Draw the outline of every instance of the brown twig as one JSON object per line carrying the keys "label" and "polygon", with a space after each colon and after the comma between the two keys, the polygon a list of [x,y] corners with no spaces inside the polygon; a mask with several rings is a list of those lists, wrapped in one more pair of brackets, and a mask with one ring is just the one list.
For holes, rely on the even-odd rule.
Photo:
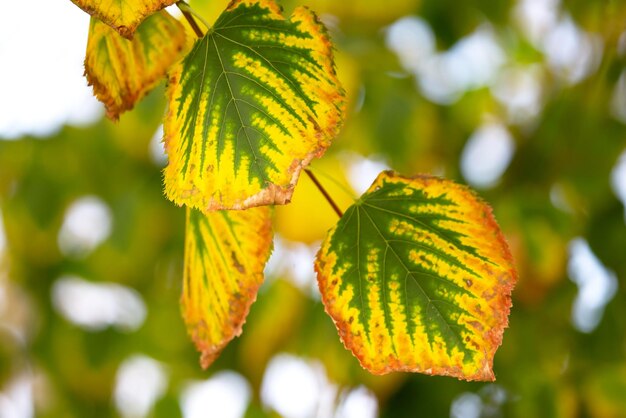
{"label": "brown twig", "polygon": [[203,38],[204,34],[200,28],[192,15],[189,10],[190,6],[184,1],[180,0],[176,4],[179,9],[183,14],[183,15],[195,33],[199,38]]}
{"label": "brown twig", "polygon": [[341,218],[343,215],[342,211],[340,210],[338,206],[333,200],[315,176],[309,169],[304,169],[306,173],[331,206],[337,215]]}

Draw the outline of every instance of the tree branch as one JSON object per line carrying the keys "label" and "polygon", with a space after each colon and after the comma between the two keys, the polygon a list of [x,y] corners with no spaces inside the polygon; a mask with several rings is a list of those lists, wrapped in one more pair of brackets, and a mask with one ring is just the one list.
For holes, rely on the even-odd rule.
{"label": "tree branch", "polygon": [[189,5],[185,1],[181,0],[176,3],[176,5],[183,14],[183,15],[197,36],[200,38],[204,37],[204,34],[198,25],[192,13]]}

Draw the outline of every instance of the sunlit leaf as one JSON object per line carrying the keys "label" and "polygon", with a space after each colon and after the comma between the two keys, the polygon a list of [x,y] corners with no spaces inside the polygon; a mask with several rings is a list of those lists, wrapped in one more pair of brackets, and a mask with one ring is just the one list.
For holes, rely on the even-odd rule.
{"label": "sunlit leaf", "polygon": [[199,40],[185,59],[173,72],[168,90],[169,111],[163,126],[169,164],[165,171],[166,196],[175,202],[204,210],[242,208],[268,204],[281,204],[289,201],[301,169],[315,157],[321,156],[337,132],[343,113],[344,94],[335,74],[331,44],[325,29],[312,12],[305,8],[297,8],[288,21],[283,17],[278,6],[270,0],[232,1],[206,36]]}
{"label": "sunlit leaf", "polygon": [[263,269],[271,251],[272,239],[270,207],[262,207],[241,211],[217,211],[204,214],[199,211],[191,209],[187,209],[187,224],[185,248],[185,263],[182,302],[183,315],[189,332],[202,356],[201,361],[203,367],[208,367],[219,355],[228,342],[240,334],[251,304],[255,301],[257,291],[263,280]]}
{"label": "sunlit leaf", "polygon": [[466,188],[449,181],[427,176],[406,178],[390,172],[382,172],[364,195],[348,210],[323,243],[316,261],[319,286],[327,312],[332,316],[344,343],[366,368],[376,375],[398,370],[453,376],[468,380],[494,380],[492,366],[494,353],[501,343],[511,304],[510,295],[516,276],[509,250],[488,206]]}
{"label": "sunlit leaf", "polygon": [[121,37],[107,25],[92,17],[91,20],[85,62],[85,74],[90,85],[93,85],[95,96],[105,104],[108,116],[112,119],[117,119],[122,112],[129,110],[164,77],[167,70],[178,58],[185,43],[185,32],[181,24],[165,11],[161,11],[147,18],[138,29],[132,41]]}
{"label": "sunlit leaf", "polygon": [[135,31],[142,21],[152,14],[170,5],[174,4],[177,0],[72,0],[73,3],[89,14],[110,26],[125,38],[132,39]]}

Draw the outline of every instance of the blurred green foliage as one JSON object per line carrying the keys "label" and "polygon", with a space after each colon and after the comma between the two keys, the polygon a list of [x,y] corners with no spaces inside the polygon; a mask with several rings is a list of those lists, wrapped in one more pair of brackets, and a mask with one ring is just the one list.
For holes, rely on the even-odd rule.
{"label": "blurred green foliage", "polygon": [[[449,378],[399,374],[378,377],[367,374],[341,345],[335,329],[318,299],[294,286],[288,277],[270,277],[261,290],[240,338],[234,341],[208,371],[200,370],[198,356],[185,332],[178,305],[181,290],[184,212],[163,198],[161,168],[150,159],[149,144],[165,112],[162,86],[115,124],[105,119],[86,127],[65,127],[49,138],[0,141],[0,204],[8,244],[0,266],[0,286],[4,287],[0,313],[0,389],[21,372],[34,375],[36,417],[106,417],[118,414],[111,397],[117,369],[126,357],[140,352],[165,364],[170,379],[166,392],[153,409],[154,417],[180,417],[179,392],[189,379],[205,379],[223,368],[239,371],[251,384],[254,394],[246,416],[277,416],[262,407],[259,392],[266,365],[276,353],[287,352],[322,361],[330,379],[345,388],[364,384],[378,396],[381,417],[449,416],[453,400],[465,392],[475,392],[483,401],[483,416],[531,417],[626,416],[626,235],[624,208],[611,189],[610,173],[626,146],[626,126],[611,114],[611,99],[620,76],[626,69],[626,53],[619,53],[619,39],[626,29],[626,3],[619,1],[571,1],[557,7],[558,16],[570,15],[580,29],[601,36],[602,59],[586,78],[570,84],[548,69],[545,53],[527,39],[514,17],[517,2],[408,0],[338,2],[329,0],[284,1],[286,11],[304,2],[329,21],[337,49],[339,73],[352,102],[344,128],[325,158],[348,151],[384,158],[391,167],[405,174],[433,172],[464,183],[459,160],[467,140],[488,115],[506,123],[517,147],[510,165],[496,186],[479,192],[491,205],[512,248],[520,274],[510,321],[494,363],[498,389],[506,394],[504,402],[494,398],[494,385],[460,382]],[[405,15],[421,16],[433,30],[439,50],[444,50],[488,22],[506,55],[507,65],[537,65],[541,70],[541,111],[529,123],[507,123],[507,111],[486,86],[465,92],[455,103],[438,105],[420,93],[414,76],[403,69],[396,55],[385,46],[385,27]],[[52,304],[51,288],[58,278],[69,273],[93,282],[115,282],[136,290],[147,305],[147,319],[137,331],[125,332],[110,328],[90,332],[66,320]],[[596,330],[584,334],[572,327],[571,312],[578,288],[567,278],[568,243],[577,236],[585,238],[601,262],[616,273],[619,287]],[[111,208],[113,222],[110,237],[84,258],[63,256],[56,240],[68,206],[83,195],[96,195]],[[226,1],[194,1],[190,5],[211,20],[226,5]],[[302,213],[302,228],[306,228],[307,213]],[[327,205],[319,195],[315,206]]]}

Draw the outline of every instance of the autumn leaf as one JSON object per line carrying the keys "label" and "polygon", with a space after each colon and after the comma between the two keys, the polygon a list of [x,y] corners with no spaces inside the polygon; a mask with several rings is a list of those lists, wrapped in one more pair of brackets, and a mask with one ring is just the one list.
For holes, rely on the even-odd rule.
{"label": "autumn leaf", "polygon": [[282,204],[289,201],[300,172],[313,158],[321,156],[334,138],[343,117],[344,94],[335,73],[331,43],[323,26],[312,12],[303,7],[297,8],[288,20],[283,17],[278,6],[270,0],[232,1],[208,33],[198,41],[183,62],[173,70],[168,89],[169,110],[164,123],[164,135],[169,162],[165,170],[165,190],[169,200],[203,210],[236,209],[268,204]]}
{"label": "autumn leaf", "polygon": [[488,207],[467,188],[446,180],[428,176],[406,178],[391,172],[382,172],[362,198],[349,208],[336,226],[330,231],[317,256],[315,267],[325,308],[335,322],[342,340],[366,369],[378,375],[394,371],[408,371],[451,376],[468,380],[495,380],[492,368],[494,353],[501,343],[511,304],[510,294],[516,280],[516,274],[508,247]]}
{"label": "autumn leaf", "polygon": [[114,29],[122,36],[128,39],[132,39],[135,31],[143,20],[154,13],[170,5],[174,4],[177,0],[72,0],[72,2],[82,9],[82,10],[105,23]]}
{"label": "autumn leaf", "polygon": [[257,291],[263,280],[263,269],[272,249],[271,210],[268,206],[241,211],[217,211],[204,214],[194,209],[187,209],[187,226],[185,244],[185,263],[183,289],[181,301],[183,314],[188,330],[198,349],[202,353],[201,363],[204,368],[208,367],[219,355],[222,350],[232,339],[240,334],[251,304],[256,300]]}
{"label": "autumn leaf", "polygon": [[94,95],[105,104],[108,117],[116,121],[122,112],[132,109],[137,102],[163,79],[167,70],[179,57],[185,43],[185,32],[181,24],[165,11],[160,11],[146,19],[139,27],[132,41],[123,38],[107,25],[92,17],[90,27],[85,62],[85,74],[89,83],[94,89]]}

